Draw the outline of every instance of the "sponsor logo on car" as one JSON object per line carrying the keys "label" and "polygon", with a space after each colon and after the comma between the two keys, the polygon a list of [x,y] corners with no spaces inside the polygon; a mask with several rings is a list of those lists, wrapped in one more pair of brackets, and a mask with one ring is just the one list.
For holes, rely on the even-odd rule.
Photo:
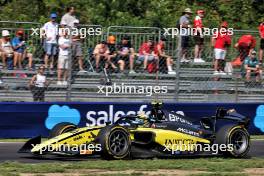
{"label": "sponsor logo on car", "polygon": [[165,139],[165,145],[170,145],[177,144],[181,145],[182,144],[195,144],[195,142],[191,139]]}
{"label": "sponsor logo on car", "polygon": [[80,136],[75,136],[73,139],[73,141],[77,141],[83,139],[83,137],[79,135]]}
{"label": "sponsor logo on car", "polygon": [[180,132],[191,135],[195,136],[199,136],[201,135],[197,132],[194,132],[194,131],[183,128],[180,127],[176,130],[179,132]]}
{"label": "sponsor logo on car", "polygon": [[187,120],[182,118],[179,116],[178,115],[169,113],[169,121],[173,121],[182,123],[190,125],[192,125],[192,123],[188,121]]}

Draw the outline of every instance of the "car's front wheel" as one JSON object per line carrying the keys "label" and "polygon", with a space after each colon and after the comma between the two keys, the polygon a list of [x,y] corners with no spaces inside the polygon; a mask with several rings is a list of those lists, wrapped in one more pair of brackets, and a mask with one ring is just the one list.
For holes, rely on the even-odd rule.
{"label": "car's front wheel", "polygon": [[64,122],[60,123],[56,125],[51,129],[50,133],[49,138],[52,138],[67,132],[73,131],[73,130],[77,129],[77,126],[71,123],[67,122]]}
{"label": "car's front wheel", "polygon": [[129,134],[129,133],[126,128],[116,125],[107,126],[102,129],[101,130],[98,136],[99,142],[101,145],[101,156],[106,159],[123,159],[129,156],[130,153],[131,141]]}

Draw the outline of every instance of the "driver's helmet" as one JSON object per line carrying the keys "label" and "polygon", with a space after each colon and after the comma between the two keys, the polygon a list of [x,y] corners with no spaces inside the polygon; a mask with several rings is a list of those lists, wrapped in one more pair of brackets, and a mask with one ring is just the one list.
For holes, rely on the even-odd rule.
{"label": "driver's helmet", "polygon": [[152,117],[157,119],[158,120],[165,120],[165,116],[161,108],[163,103],[161,102],[156,101],[152,102],[152,109],[151,113]]}

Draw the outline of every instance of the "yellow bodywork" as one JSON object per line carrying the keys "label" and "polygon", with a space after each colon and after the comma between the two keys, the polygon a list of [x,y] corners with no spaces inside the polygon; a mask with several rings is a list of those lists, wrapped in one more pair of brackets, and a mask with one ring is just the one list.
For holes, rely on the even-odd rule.
{"label": "yellow bodywork", "polygon": [[61,151],[60,149],[63,147],[74,147],[78,146],[82,144],[87,144],[93,141],[95,136],[97,136],[99,132],[102,127],[95,126],[97,127],[87,127],[79,128],[70,132],[64,133],[58,136],[45,141],[40,144],[37,145],[32,148],[31,152],[36,152],[45,151],[45,149],[49,150],[50,151]]}
{"label": "yellow bodywork", "polygon": [[[87,144],[93,142],[96,137],[103,126],[99,127],[97,126],[95,127],[87,127],[79,128],[70,132],[65,133],[51,139],[45,141],[33,147],[31,151],[33,153],[40,153],[46,150],[54,152],[64,152],[61,149],[62,146],[76,147],[82,144]],[[151,132],[155,134],[155,139],[154,139],[156,143],[171,150],[189,151],[193,151],[192,145],[199,143],[210,143],[210,141],[205,139],[186,134],[180,132],[169,130],[164,129],[148,128],[139,127],[139,128],[133,130],[129,130],[130,134],[131,141],[135,140],[134,139],[134,132]],[[91,154],[94,152],[87,151],[83,151],[87,154]],[[185,145],[192,146],[187,148],[182,146],[187,146]]]}
{"label": "yellow bodywork", "polygon": [[[205,143],[210,144],[210,141],[205,139],[182,133],[175,131],[163,129],[147,128],[138,128],[134,131],[151,132],[155,134],[155,142],[168,149],[175,151],[177,150],[182,151],[193,151],[195,146],[194,145],[198,143]],[[133,141],[133,131],[131,137]]]}

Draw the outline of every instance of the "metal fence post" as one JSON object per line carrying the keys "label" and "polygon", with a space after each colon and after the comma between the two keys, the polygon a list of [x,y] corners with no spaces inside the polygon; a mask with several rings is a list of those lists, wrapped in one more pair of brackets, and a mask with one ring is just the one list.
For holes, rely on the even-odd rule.
{"label": "metal fence post", "polygon": [[69,66],[68,64],[69,69],[67,81],[68,82],[67,87],[66,97],[66,101],[69,102],[71,101],[71,94],[72,84],[71,86],[72,82],[72,59],[73,61],[72,54],[72,45],[73,47],[72,42],[72,29],[73,28],[69,27],[70,35],[69,33],[70,45],[71,46],[69,50]]}
{"label": "metal fence post", "polygon": [[179,98],[180,82],[180,65],[181,61],[180,63],[181,57],[180,59],[181,53],[181,37],[182,36],[178,35],[178,44],[176,54],[177,61],[176,64],[176,72],[175,87],[175,99],[178,103],[179,99]]}

